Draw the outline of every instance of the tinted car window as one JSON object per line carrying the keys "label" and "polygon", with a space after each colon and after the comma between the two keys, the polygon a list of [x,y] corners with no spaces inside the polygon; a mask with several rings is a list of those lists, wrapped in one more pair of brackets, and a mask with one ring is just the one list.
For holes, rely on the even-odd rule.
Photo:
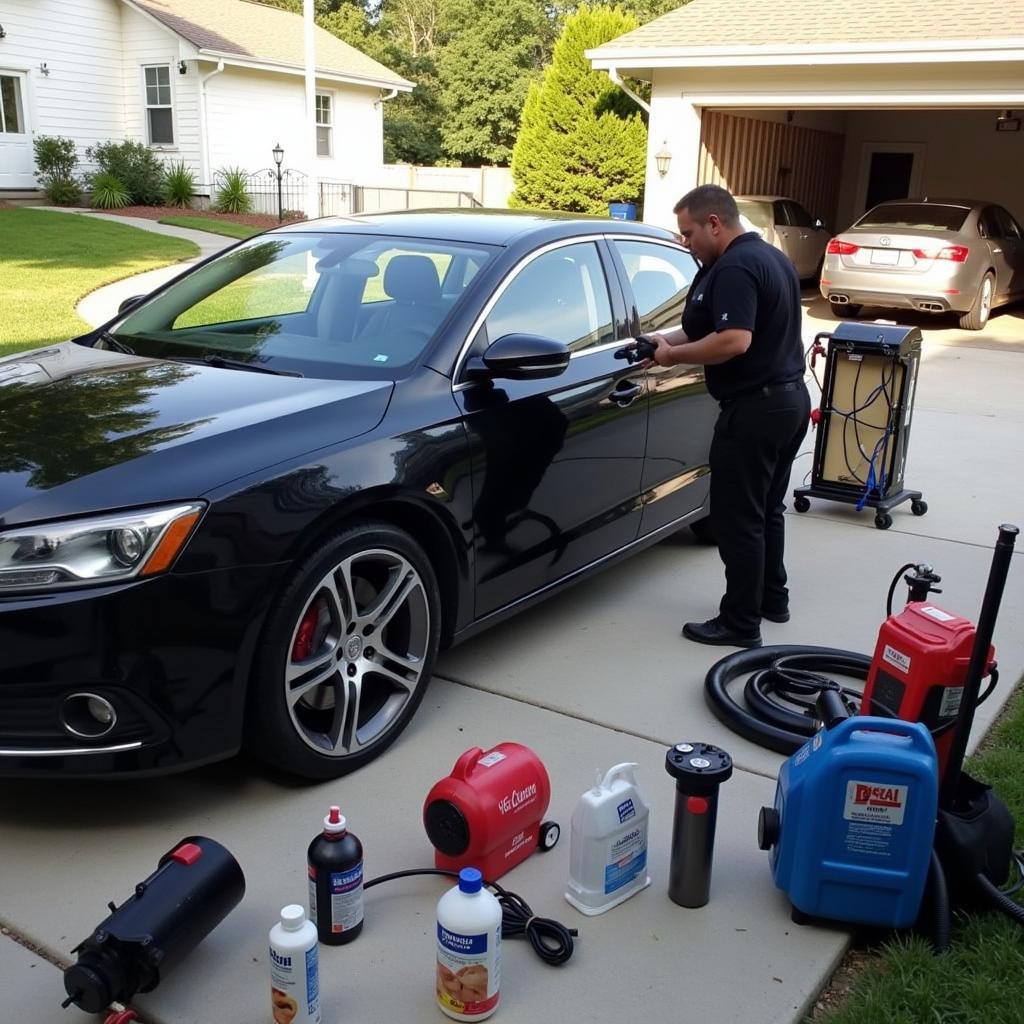
{"label": "tinted car window", "polygon": [[878,206],[864,214],[853,227],[901,227],[911,229],[947,231],[960,231],[970,211],[965,207],[927,203],[896,203]]}
{"label": "tinted car window", "polygon": [[814,220],[803,206],[794,201],[787,201],[785,205],[789,219],[791,224],[799,227],[814,228]]}
{"label": "tinted car window", "polygon": [[1020,227],[1011,215],[1004,209],[1000,207],[993,208],[999,229],[999,236],[1005,238],[1017,238],[1021,237]]}
{"label": "tinted car window", "polygon": [[491,258],[490,250],[458,243],[394,238],[353,233],[301,234],[257,237],[188,275],[134,311],[111,330],[117,340],[142,356],[201,358],[218,356],[269,368],[328,378],[389,379],[414,364],[476,272]]}
{"label": "tinted car window", "polygon": [[753,228],[762,232],[772,228],[774,224],[774,217],[771,203],[748,200],[737,200],[737,204],[741,217],[746,219]]}
{"label": "tinted car window", "polygon": [[614,240],[614,245],[625,266],[640,319],[640,332],[644,333],[679,326],[684,302],[690,285],[697,271],[697,264],[690,255],[667,246],[632,240]]}
{"label": "tinted car window", "polygon": [[508,334],[519,333],[533,334],[561,341],[574,352],[613,340],[610,303],[606,281],[596,246],[591,242],[560,247],[536,257],[516,275],[497,301],[485,321],[488,342],[492,342]]}
{"label": "tinted car window", "polygon": [[978,227],[980,235],[985,238],[997,238],[1001,236],[1000,227],[996,215],[995,208],[991,207],[986,207],[979,216]]}

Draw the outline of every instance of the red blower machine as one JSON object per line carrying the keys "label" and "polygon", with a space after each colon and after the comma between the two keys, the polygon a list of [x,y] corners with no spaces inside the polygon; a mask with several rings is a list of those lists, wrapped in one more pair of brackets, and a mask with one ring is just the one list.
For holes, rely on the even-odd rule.
{"label": "red blower machine", "polygon": [[467,866],[477,867],[488,882],[498,879],[536,850],[547,851],[557,843],[561,831],[556,823],[542,821],[550,800],[550,782],[543,764],[534,752],[519,743],[502,742],[486,752],[478,747],[467,750],[457,759],[451,774],[436,783],[426,797],[423,812],[424,823],[428,837],[435,848],[435,864],[438,868],[456,872]]}

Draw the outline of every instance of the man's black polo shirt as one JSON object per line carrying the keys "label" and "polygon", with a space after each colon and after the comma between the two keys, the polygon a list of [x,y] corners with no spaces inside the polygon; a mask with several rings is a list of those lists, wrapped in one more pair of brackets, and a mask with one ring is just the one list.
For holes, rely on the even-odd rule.
{"label": "man's black polo shirt", "polygon": [[767,243],[754,231],[736,237],[713,264],[701,268],[691,285],[682,318],[682,327],[690,341],[697,341],[713,333],[733,328],[752,331],[751,345],[747,351],[720,364],[704,367],[709,393],[719,401],[736,398],[767,385],[799,380],[804,376],[804,361],[801,330],[800,283],[793,265],[785,254]]}

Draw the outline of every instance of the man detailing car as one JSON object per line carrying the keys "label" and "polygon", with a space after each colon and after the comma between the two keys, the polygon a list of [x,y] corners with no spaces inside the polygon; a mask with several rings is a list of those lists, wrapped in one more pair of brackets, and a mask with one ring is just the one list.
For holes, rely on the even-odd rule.
{"label": "man detailing car", "polygon": [[793,463],[807,430],[811,401],[805,385],[799,281],[790,260],[754,233],[744,231],[734,198],[720,186],[703,185],[687,193],[674,207],[681,237],[702,265],[689,291],[680,329],[651,336],[658,342],[653,360],[663,367],[687,362],[705,365],[708,390],[721,406],[710,451],[711,483],[711,520],[726,572],[726,588],[718,615],[702,623],[686,622],[682,635],[699,643],[746,647],[761,646],[760,618],[781,622],[789,620],[787,578],[784,563],[784,497]]}

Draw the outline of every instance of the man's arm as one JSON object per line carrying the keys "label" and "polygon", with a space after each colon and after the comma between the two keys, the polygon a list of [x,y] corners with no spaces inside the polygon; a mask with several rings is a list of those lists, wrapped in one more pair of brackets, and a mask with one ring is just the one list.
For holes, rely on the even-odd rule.
{"label": "man's arm", "polygon": [[753,332],[743,329],[731,328],[727,330],[714,332],[697,341],[682,343],[672,343],[663,335],[654,336],[658,343],[658,347],[654,355],[654,362],[667,368],[681,363],[709,365],[717,365],[744,353],[749,349]]}

